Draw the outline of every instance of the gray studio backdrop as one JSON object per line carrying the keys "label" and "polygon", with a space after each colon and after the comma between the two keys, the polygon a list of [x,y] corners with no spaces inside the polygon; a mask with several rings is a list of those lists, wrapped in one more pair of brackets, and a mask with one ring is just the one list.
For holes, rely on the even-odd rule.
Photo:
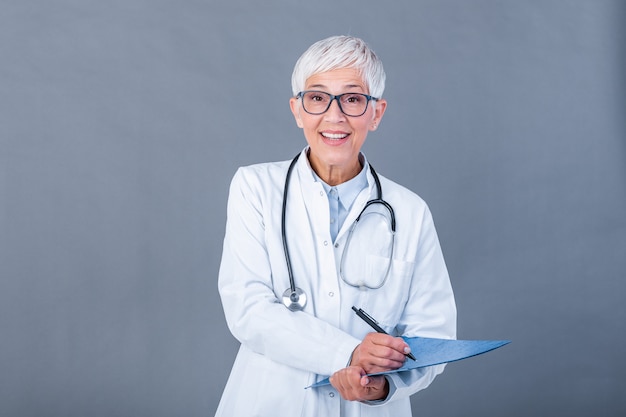
{"label": "gray studio backdrop", "polygon": [[11,417],[209,416],[214,413],[238,346],[226,327],[216,286],[229,181],[239,165],[290,158],[306,144],[288,109],[293,62],[310,43],[332,34],[352,34],[366,38],[386,63],[388,111],[380,129],[370,136],[364,150],[380,172],[419,193],[432,207],[457,298],[460,338],[511,339],[513,344],[486,355],[451,364],[430,388],[412,397],[416,416],[621,416],[625,414],[626,274],[626,52],[626,1],[474,0],[337,1],[145,0],[0,0],[0,415]]}

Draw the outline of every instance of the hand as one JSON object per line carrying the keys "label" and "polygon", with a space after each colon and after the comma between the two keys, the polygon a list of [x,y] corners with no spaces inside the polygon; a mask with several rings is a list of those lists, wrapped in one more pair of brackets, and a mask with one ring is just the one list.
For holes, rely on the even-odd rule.
{"label": "hand", "polygon": [[350,364],[361,368],[368,374],[388,371],[400,368],[404,363],[406,359],[405,354],[409,353],[410,349],[407,343],[401,338],[379,333],[369,333],[355,349],[352,356]]}
{"label": "hand", "polygon": [[335,387],[343,398],[350,401],[371,401],[385,399],[389,391],[389,386],[388,382],[384,376],[367,376],[364,370],[357,366],[349,366],[338,371],[330,377],[330,381],[333,387]]}

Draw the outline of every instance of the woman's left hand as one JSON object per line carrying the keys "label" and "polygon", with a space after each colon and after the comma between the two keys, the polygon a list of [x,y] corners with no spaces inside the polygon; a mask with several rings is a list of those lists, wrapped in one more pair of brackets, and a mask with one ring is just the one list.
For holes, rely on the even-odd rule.
{"label": "woman's left hand", "polygon": [[389,390],[388,382],[384,376],[366,376],[366,372],[361,368],[357,366],[349,366],[336,372],[330,377],[330,381],[333,387],[337,389],[344,400],[355,401],[372,401],[385,399],[387,397]]}

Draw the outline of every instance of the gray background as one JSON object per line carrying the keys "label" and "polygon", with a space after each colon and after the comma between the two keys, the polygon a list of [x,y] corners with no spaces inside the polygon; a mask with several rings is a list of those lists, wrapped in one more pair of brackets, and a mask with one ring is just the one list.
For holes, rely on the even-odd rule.
{"label": "gray background", "polygon": [[460,338],[511,339],[513,344],[486,355],[451,364],[430,388],[413,397],[415,416],[620,416],[625,414],[626,230],[626,52],[626,1],[493,0],[315,1],[167,0],[0,0],[0,416],[208,416],[214,413],[238,345],[226,328],[216,288],[228,186],[235,169],[242,164],[288,159],[306,144],[289,111],[290,77],[294,61],[312,42],[333,34],[354,34],[367,40],[386,64],[388,110],[380,129],[369,137],[364,151],[380,172],[418,192],[432,207],[457,298]]}

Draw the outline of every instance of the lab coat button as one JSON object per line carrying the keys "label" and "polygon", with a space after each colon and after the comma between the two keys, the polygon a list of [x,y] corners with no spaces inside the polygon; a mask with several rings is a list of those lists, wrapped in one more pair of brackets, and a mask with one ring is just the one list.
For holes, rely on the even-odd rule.
{"label": "lab coat button", "polygon": [[330,292],[328,293],[329,297],[334,297],[334,292]]}
{"label": "lab coat button", "polygon": [[335,394],[334,392],[329,392],[329,397],[334,398]]}
{"label": "lab coat button", "polygon": [[328,245],[328,241],[324,241],[323,243],[325,247],[326,246]]}

